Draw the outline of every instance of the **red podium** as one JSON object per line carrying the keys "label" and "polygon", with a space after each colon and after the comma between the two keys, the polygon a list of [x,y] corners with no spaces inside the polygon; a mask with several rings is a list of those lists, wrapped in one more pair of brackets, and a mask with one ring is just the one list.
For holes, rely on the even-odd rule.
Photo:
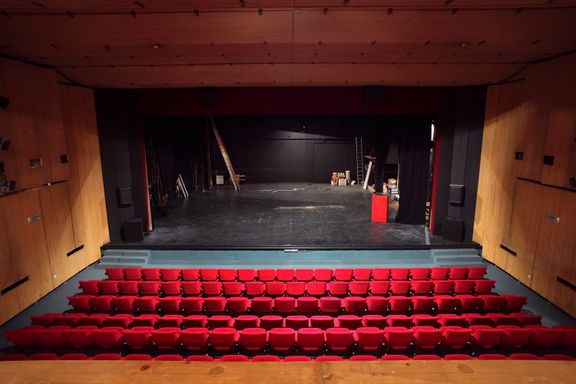
{"label": "red podium", "polygon": [[389,198],[387,194],[372,194],[372,222],[386,223],[388,215],[388,198]]}

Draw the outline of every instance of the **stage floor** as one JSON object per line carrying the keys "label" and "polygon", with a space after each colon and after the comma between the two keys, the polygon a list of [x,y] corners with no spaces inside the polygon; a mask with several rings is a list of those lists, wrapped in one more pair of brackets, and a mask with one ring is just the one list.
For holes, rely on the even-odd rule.
{"label": "stage floor", "polygon": [[[322,248],[331,249],[398,248],[463,246],[463,244],[445,240],[431,235],[425,226],[371,222],[371,195],[359,186],[342,187],[308,183],[276,183],[272,184],[243,184],[237,193],[230,186],[216,187],[213,192],[192,194],[189,199],[178,206],[168,209],[165,216],[154,218],[155,230],[141,243],[136,244],[124,243],[111,246],[180,249],[209,248]],[[392,206],[389,217],[396,216]]]}

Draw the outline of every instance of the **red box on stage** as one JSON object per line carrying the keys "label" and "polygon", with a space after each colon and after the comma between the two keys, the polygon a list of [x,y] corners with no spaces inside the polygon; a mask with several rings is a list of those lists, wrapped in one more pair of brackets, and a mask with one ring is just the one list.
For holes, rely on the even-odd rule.
{"label": "red box on stage", "polygon": [[372,222],[376,222],[385,223],[387,222],[388,214],[388,195],[384,194],[372,194]]}

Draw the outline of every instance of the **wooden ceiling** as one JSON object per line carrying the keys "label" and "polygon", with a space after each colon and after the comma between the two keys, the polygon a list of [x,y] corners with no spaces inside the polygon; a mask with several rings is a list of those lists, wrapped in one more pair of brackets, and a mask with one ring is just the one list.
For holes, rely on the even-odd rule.
{"label": "wooden ceiling", "polygon": [[0,54],[55,68],[65,78],[81,85],[118,88],[155,87],[331,85],[475,85],[504,81],[532,62],[576,51],[576,0],[140,0],[136,1],[118,0],[0,0]]}

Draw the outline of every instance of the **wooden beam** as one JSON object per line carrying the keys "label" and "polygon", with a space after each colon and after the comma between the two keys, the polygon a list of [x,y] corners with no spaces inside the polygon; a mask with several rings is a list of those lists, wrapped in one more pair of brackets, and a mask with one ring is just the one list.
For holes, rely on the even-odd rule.
{"label": "wooden beam", "polygon": [[220,150],[228,171],[231,180],[236,191],[240,190],[239,186],[239,182],[237,178],[230,158],[227,151],[224,143],[217,127],[212,117],[210,115],[208,118],[212,127],[212,129]]}

